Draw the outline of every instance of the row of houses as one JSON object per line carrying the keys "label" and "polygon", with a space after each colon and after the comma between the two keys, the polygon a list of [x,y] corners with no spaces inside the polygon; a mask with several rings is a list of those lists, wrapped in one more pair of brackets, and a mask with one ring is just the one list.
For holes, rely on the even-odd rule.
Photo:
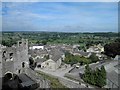
{"label": "row of houses", "polygon": [[52,48],[48,50],[47,49],[41,50],[43,49],[34,50],[30,50],[29,54],[31,55],[29,56],[33,58],[36,63],[37,61],[37,67],[44,69],[46,69],[53,70],[53,71],[60,67],[62,62],[63,59],[64,61],[65,56],[63,52],[58,48]]}
{"label": "row of houses", "polygon": [[[78,55],[82,57],[88,58],[93,54],[91,53],[96,53],[94,52],[93,52],[89,51],[91,52],[86,52],[82,50],[80,50],[78,49],[79,45],[71,45],[61,44],[57,45],[53,44],[55,45],[44,45],[38,46],[40,45],[31,46],[29,49],[29,57],[31,57],[37,62],[37,66],[43,69],[46,69],[53,70],[53,71],[57,69],[61,66],[63,59],[64,61],[65,56],[65,52],[67,51],[74,55]],[[102,57],[101,53],[97,53],[96,56],[101,57]],[[103,47],[99,45],[97,47],[96,45],[96,49],[98,47],[102,49]],[[47,56],[48,58],[45,57]]]}

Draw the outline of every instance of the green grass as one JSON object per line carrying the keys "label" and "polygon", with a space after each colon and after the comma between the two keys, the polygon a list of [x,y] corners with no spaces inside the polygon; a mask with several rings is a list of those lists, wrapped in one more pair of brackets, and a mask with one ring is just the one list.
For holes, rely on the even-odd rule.
{"label": "green grass", "polygon": [[62,88],[62,90],[68,90],[70,89],[60,83],[58,79],[54,77],[48,75],[40,71],[37,73],[39,74],[44,78],[50,81],[51,82],[50,86],[52,89],[57,88],[57,89]]}
{"label": "green grass", "polygon": [[81,81],[75,78],[73,78],[73,77],[66,74],[65,74],[64,78],[65,77],[72,80],[81,82]]}

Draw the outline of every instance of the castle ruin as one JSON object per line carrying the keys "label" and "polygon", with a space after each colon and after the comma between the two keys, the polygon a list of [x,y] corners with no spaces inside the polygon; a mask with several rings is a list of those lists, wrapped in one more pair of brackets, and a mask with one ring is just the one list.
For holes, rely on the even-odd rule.
{"label": "castle ruin", "polygon": [[2,49],[2,66],[1,64],[2,68],[1,66],[2,70],[2,76],[3,76],[8,72],[9,72],[13,73],[18,74],[22,73],[23,69],[23,68],[28,67],[29,62],[28,53],[28,40],[26,39],[22,39],[22,40],[17,42],[17,46],[7,47],[8,48],[4,47]]}

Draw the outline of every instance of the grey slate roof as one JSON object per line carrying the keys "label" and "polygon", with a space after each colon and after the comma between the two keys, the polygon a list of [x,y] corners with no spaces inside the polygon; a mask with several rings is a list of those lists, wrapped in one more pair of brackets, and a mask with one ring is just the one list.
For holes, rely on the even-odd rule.
{"label": "grey slate roof", "polygon": [[51,57],[52,60],[56,62],[58,60],[61,58],[61,55],[55,55]]}
{"label": "grey slate roof", "polygon": [[37,56],[45,54],[48,54],[47,50],[43,49],[45,50],[29,50],[29,54],[34,57]]}
{"label": "grey slate roof", "polygon": [[81,52],[76,49],[73,49],[73,53],[79,53]]}
{"label": "grey slate roof", "polygon": [[53,48],[55,49],[50,49],[52,50],[48,53],[51,55],[63,55],[64,53],[63,54],[62,49],[58,48]]}
{"label": "grey slate roof", "polygon": [[86,56],[89,55],[89,52],[86,52],[80,51],[80,53],[82,56]]}
{"label": "grey slate roof", "polygon": [[34,81],[29,77],[25,74],[21,74],[20,73],[19,78],[22,82],[21,84],[24,88],[24,86],[29,86],[36,83],[35,81]]}
{"label": "grey slate roof", "polygon": [[107,73],[107,78],[117,86],[118,86],[118,82],[119,78],[118,80],[118,74],[114,71],[110,71],[112,72]]}
{"label": "grey slate roof", "polygon": [[45,61],[47,60],[44,58],[39,58],[34,60],[36,61],[34,62],[41,63]]}
{"label": "grey slate roof", "polygon": [[54,61],[55,61],[59,60],[64,53],[59,49],[54,49],[56,48],[52,49],[49,53],[49,55],[53,56],[50,58]]}

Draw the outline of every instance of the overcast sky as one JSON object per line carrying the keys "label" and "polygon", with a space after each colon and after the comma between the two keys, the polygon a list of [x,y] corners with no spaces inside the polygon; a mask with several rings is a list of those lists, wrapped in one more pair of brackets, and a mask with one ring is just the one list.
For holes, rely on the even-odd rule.
{"label": "overcast sky", "polygon": [[20,2],[13,2],[7,3],[9,2],[3,2],[2,5],[2,30],[5,31],[42,31],[69,32],[117,32],[118,30],[118,9],[117,2],[62,2],[28,2],[24,3]]}

